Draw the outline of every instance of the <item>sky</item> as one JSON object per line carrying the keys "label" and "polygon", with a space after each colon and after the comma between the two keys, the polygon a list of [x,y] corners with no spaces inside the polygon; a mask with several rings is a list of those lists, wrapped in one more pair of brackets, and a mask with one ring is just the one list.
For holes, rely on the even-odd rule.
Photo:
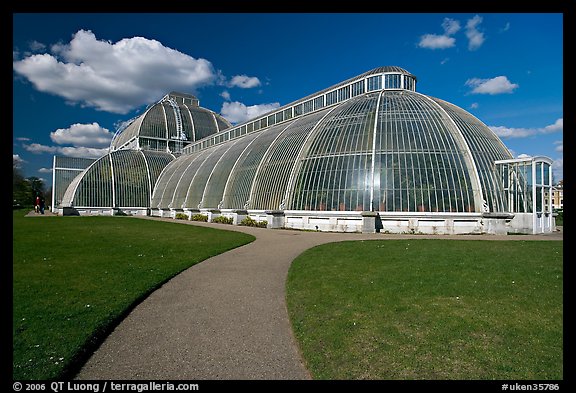
{"label": "sky", "polygon": [[183,13],[117,13],[13,13],[13,162],[25,177],[39,177],[50,187],[53,155],[98,158],[104,155],[117,128],[172,90],[193,94],[199,98],[201,106],[213,110],[236,124],[380,66],[400,66],[417,76],[417,92],[448,101],[470,112],[493,130],[516,157],[542,155],[552,158],[555,183],[563,178],[563,13],[496,13],[483,13]]}

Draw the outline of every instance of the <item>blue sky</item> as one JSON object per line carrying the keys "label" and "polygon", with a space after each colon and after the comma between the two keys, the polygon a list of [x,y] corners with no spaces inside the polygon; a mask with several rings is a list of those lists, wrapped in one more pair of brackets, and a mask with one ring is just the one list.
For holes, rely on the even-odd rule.
{"label": "blue sky", "polygon": [[142,112],[144,108],[172,90],[191,93],[199,97],[200,105],[223,115],[235,123],[295,100],[379,66],[394,65],[405,68],[418,77],[417,91],[452,103],[472,113],[496,132],[514,155],[544,155],[553,159],[555,182],[563,178],[563,13],[408,13],[261,14],[215,13],[198,14],[25,13],[13,15],[13,161],[26,176],[36,176],[51,184],[52,156],[98,157],[103,155],[118,125]]}

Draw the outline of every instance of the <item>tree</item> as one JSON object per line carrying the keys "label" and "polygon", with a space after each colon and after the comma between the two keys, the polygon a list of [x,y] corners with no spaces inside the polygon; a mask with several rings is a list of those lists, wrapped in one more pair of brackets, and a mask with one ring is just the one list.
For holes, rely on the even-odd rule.
{"label": "tree", "polygon": [[13,207],[28,207],[34,204],[36,195],[45,196],[45,186],[43,181],[36,177],[32,177],[24,178],[19,169],[15,166],[13,166]]}
{"label": "tree", "polygon": [[31,200],[32,192],[32,188],[30,183],[22,175],[17,167],[13,167],[13,207],[20,207],[29,206],[34,202]]}

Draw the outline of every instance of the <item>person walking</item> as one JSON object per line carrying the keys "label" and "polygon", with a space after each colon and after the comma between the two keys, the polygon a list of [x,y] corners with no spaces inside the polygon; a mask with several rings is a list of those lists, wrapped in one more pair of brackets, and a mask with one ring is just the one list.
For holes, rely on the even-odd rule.
{"label": "person walking", "polygon": [[45,200],[44,196],[41,196],[40,199],[39,207],[40,209],[40,213],[43,214],[44,214],[45,206]]}
{"label": "person walking", "polygon": [[40,197],[38,193],[36,196],[34,210],[35,208],[35,213],[39,213],[40,207]]}

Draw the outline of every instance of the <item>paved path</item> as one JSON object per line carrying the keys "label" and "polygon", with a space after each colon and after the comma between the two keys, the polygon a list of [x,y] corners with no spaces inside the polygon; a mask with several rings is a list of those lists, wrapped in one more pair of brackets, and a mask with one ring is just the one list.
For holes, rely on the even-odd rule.
{"label": "paved path", "polygon": [[[141,218],[237,230],[254,235],[257,239],[253,242],[202,262],[186,270],[155,291],[131,312],[108,337],[80,371],[76,379],[157,379],[161,380],[182,379],[192,380],[213,379],[310,379],[310,375],[304,366],[291,330],[285,300],[285,283],[289,267],[294,258],[308,248],[325,243],[344,240],[421,238],[434,236],[406,235],[323,233],[241,227],[148,217]],[[546,235],[499,236],[491,235],[436,236],[440,238],[502,240],[562,240],[563,232]]]}

